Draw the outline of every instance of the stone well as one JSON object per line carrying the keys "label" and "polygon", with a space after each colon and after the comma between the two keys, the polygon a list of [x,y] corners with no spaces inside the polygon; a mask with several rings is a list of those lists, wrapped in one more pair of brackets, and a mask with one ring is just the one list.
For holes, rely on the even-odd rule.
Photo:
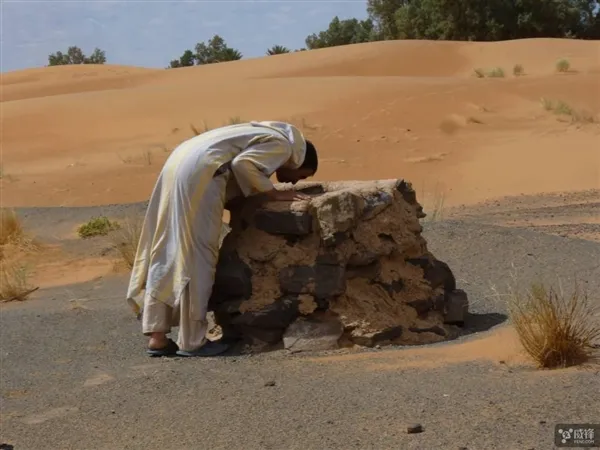
{"label": "stone well", "polygon": [[447,264],[438,260],[428,251],[419,219],[426,217],[410,184],[402,180],[381,180],[298,184],[295,189],[311,196],[307,201],[261,203],[247,200],[240,208],[232,210],[229,233],[223,241],[210,306],[226,340],[242,340],[258,350],[281,344],[293,350],[319,350],[353,345],[368,346],[391,344],[422,344],[456,338],[468,309],[468,300],[464,291],[457,289],[454,276]]}

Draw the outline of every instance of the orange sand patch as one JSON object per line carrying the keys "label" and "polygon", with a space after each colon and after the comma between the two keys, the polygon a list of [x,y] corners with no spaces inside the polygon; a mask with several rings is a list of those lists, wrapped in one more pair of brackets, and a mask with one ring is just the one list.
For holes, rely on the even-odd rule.
{"label": "orange sand patch", "polygon": [[113,273],[114,261],[103,258],[80,258],[61,261],[56,261],[39,264],[36,268],[36,274],[33,281],[37,287],[44,288],[66,286],[89,281],[104,277]]}
{"label": "orange sand patch", "polygon": [[368,370],[398,370],[411,368],[430,369],[461,363],[480,361],[490,361],[496,364],[514,365],[519,364],[531,364],[530,360],[524,353],[515,331],[512,327],[501,327],[482,338],[452,345],[446,345],[435,347],[418,347],[406,349],[363,353],[354,353],[313,358],[309,360],[319,363],[360,362],[361,368]]}
{"label": "orange sand patch", "polygon": [[109,275],[114,272],[115,261],[107,258],[94,258],[74,257],[66,253],[58,246],[41,245],[38,249],[26,252],[13,252],[7,256],[9,260],[25,267],[30,276],[29,283],[36,287],[45,288],[70,285],[89,281]]}

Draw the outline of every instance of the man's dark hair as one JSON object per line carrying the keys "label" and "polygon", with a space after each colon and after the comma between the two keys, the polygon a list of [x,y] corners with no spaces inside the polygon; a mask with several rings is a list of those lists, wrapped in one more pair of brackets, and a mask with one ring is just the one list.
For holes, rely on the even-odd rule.
{"label": "man's dark hair", "polygon": [[312,142],[306,139],[306,148],[305,157],[303,162],[300,168],[303,169],[311,169],[315,174],[318,168],[318,158],[316,149]]}

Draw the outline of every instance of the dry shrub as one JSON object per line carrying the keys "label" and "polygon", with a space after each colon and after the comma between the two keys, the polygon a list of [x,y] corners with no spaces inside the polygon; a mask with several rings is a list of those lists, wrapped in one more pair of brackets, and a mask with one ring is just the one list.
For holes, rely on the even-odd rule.
{"label": "dry shrub", "polygon": [[110,236],[112,242],[119,253],[123,262],[129,269],[133,268],[143,225],[143,217],[137,216],[130,216],[123,221],[120,225],[120,228]]}
{"label": "dry shrub", "polygon": [[23,223],[14,210],[2,208],[0,210],[0,260],[5,259],[5,255],[7,249],[18,252],[25,252],[38,250],[40,245],[24,231]]}
{"label": "dry shrub", "polygon": [[38,289],[32,286],[29,281],[30,277],[29,271],[25,265],[16,262],[0,261],[0,302],[21,301],[26,299],[33,292]]}
{"label": "dry shrub", "polygon": [[514,293],[510,295],[509,306],[509,313],[521,343],[526,351],[534,360],[540,368],[555,368],[572,366],[595,360],[600,336],[600,318],[589,301],[587,294],[583,293],[577,288],[569,295],[551,288],[547,288],[541,283],[532,285],[528,292],[524,295]]}
{"label": "dry shrub", "polygon": [[17,244],[27,239],[21,221],[14,210],[10,210],[3,208],[0,211],[0,245],[13,244]]}

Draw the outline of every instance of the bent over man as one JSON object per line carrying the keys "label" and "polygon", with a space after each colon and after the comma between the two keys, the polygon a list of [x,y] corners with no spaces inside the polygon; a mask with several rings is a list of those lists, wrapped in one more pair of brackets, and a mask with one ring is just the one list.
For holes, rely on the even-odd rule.
{"label": "bent over man", "polygon": [[[280,122],[250,122],[211,130],[186,141],[179,145],[168,158],[159,176],[149,202],[138,246],[126,299],[136,314],[141,315],[143,334],[150,337],[147,352],[152,356],[213,356],[226,351],[228,347],[223,343],[206,339],[208,302],[211,295],[218,257],[222,218],[226,203],[235,197],[265,194],[270,200],[289,201],[304,197],[295,191],[277,191],[269,179],[274,172],[279,182],[293,183],[314,175],[319,164],[315,148],[295,126]],[[172,326],[179,324],[177,343],[166,337]]]}

